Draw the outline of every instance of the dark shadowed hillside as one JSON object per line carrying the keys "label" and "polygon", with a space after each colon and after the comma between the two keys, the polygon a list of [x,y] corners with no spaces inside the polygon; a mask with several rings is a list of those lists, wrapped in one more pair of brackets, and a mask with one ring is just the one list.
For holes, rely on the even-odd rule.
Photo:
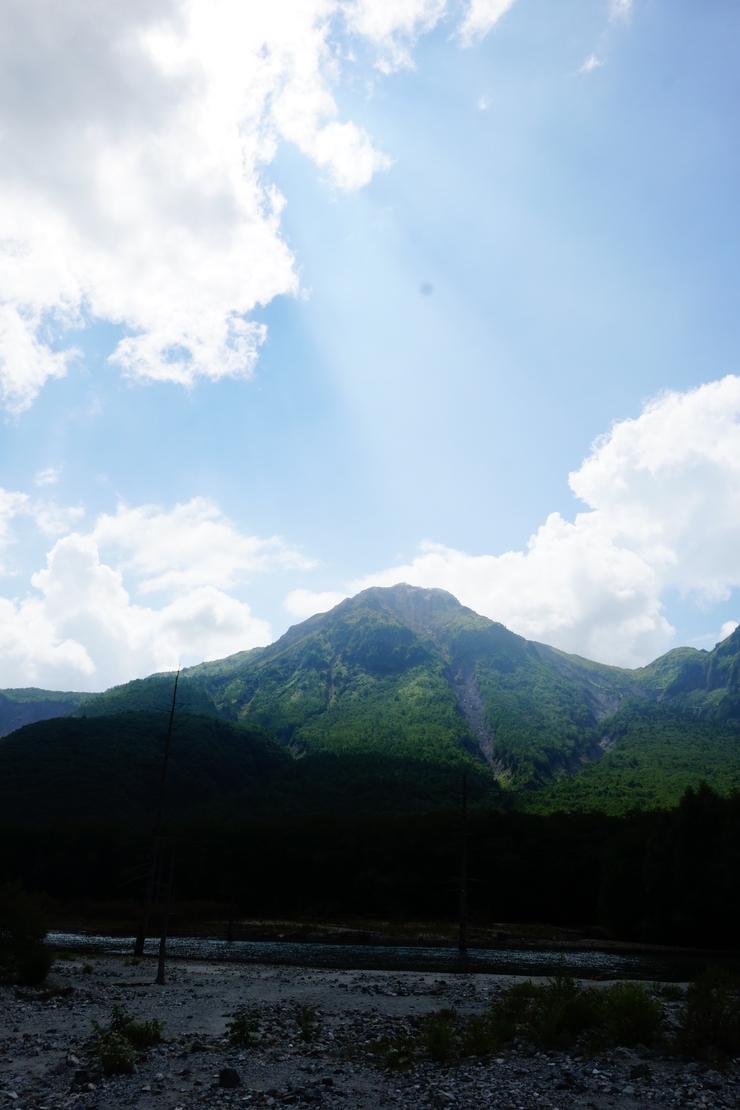
{"label": "dark shadowed hillside", "polygon": [[[167,719],[158,713],[122,713],[112,717],[64,718],[30,724],[0,741],[0,819],[4,825],[19,824],[42,825],[56,821],[76,822],[93,819],[117,822],[142,822],[149,827],[154,819],[160,780]],[[239,726],[219,719],[194,717],[176,718],[165,799],[167,815],[180,815],[216,804],[248,788],[251,783],[292,762],[281,744],[257,726]]]}
{"label": "dark shadowed hillside", "polygon": [[89,695],[73,692],[50,691],[34,688],[0,690],[0,737],[7,735],[26,724],[67,715],[75,710]]}

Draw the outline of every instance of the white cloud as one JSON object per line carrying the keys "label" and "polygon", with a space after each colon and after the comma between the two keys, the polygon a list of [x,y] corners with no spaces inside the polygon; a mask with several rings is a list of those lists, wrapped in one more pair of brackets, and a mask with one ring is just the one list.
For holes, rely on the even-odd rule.
{"label": "white cloud", "polygon": [[[642,665],[670,647],[674,632],[662,611],[661,595],[670,587],[706,605],[727,599],[740,582],[740,377],[731,376],[684,393],[668,392],[647,404],[639,418],[620,421],[597,442],[579,470],[570,475],[571,489],[591,510],[577,514],[572,524],[554,512],[530,539],[527,550],[475,557],[434,543],[422,543],[421,554],[410,563],[373,574],[349,584],[347,594],[374,585],[388,586],[400,582],[447,589],[465,604],[521,634],[600,661],[627,666]],[[311,598],[307,591],[301,596],[302,614],[311,611]]]}
{"label": "white cloud", "polygon": [[421,34],[431,31],[445,13],[446,0],[355,0],[346,7],[348,24],[352,31],[370,40],[379,49],[378,68],[385,72],[412,65],[410,49]]}
{"label": "white cloud", "polygon": [[50,467],[45,469],[41,470],[36,473],[34,481],[36,486],[52,485],[57,483],[59,477],[59,473],[56,468]]}
{"label": "white cloud", "polygon": [[[76,351],[60,349],[66,329],[99,318],[122,326],[125,332],[111,357],[128,376],[189,384],[198,379],[250,374],[266,331],[249,316],[257,306],[298,290],[294,259],[280,232],[281,196],[264,176],[281,140],[296,144],[339,189],[358,189],[390,163],[358,124],[340,119],[333,89],[350,56],[353,36],[370,43],[384,72],[410,64],[412,43],[442,18],[447,0],[171,0],[66,0],[7,0],[0,8],[0,396],[13,412],[27,408],[48,378],[63,376]],[[462,23],[465,43],[486,33],[512,0],[472,0]]]}
{"label": "white cloud", "polygon": [[317,613],[326,612],[341,602],[348,595],[337,591],[315,592],[305,589],[295,589],[287,594],[283,603],[288,612],[302,620],[307,618]]}
{"label": "white cloud", "polygon": [[83,507],[60,506],[52,502],[41,501],[31,503],[28,511],[41,531],[48,536],[58,536],[70,530],[85,514]]}
{"label": "white cloud", "polygon": [[591,54],[582,65],[579,70],[579,73],[583,74],[587,74],[604,65],[604,62],[599,59],[595,54]]}
{"label": "white cloud", "polygon": [[[244,535],[212,504],[198,497],[167,512],[148,506],[137,508],[120,507],[115,515],[102,515],[88,534],[72,533],[59,538],[47,556],[47,564],[31,578],[32,591],[21,599],[0,598],[0,686],[37,685],[53,688],[98,689],[188,661],[215,658],[271,641],[270,624],[253,616],[249,606],[224,591],[249,575],[289,566],[304,568],[312,565],[278,538],[264,539]],[[49,507],[34,506],[23,494],[0,492],[0,540],[13,538],[9,522],[20,512],[34,516],[40,527],[48,526]],[[158,607],[143,604],[131,596],[144,597],[156,591],[167,594]],[[62,523],[65,511],[74,518],[81,510],[57,510]]]}
{"label": "white cloud", "polygon": [[464,17],[458,31],[463,46],[469,46],[489,33],[502,16],[513,6],[514,0],[470,0]]}
{"label": "white cloud", "polygon": [[196,498],[165,513],[153,505],[133,508],[119,506],[115,515],[101,515],[90,535],[100,549],[112,549],[118,556],[117,565],[136,574],[139,592],[143,594],[164,590],[190,590],[207,585],[226,590],[252,573],[265,571],[274,567],[308,569],[314,564],[298,552],[287,547],[280,537],[262,538],[242,535],[214,504],[203,498]]}
{"label": "white cloud", "polygon": [[[19,492],[7,491],[0,487],[0,554],[13,540],[12,523],[15,517],[29,513],[29,499],[27,495]],[[0,572],[7,572],[7,568],[0,561]]]}
{"label": "white cloud", "polygon": [[612,19],[623,18],[627,18],[631,13],[633,4],[633,0],[611,0],[610,5],[610,15]]}
{"label": "white cloud", "polygon": [[735,630],[740,622],[734,621],[728,621],[723,623],[720,631],[719,638],[720,642],[730,636]]}

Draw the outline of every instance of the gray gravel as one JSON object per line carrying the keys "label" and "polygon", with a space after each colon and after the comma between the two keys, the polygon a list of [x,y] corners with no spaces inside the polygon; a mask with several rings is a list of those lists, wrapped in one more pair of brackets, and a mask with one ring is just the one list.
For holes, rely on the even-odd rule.
{"label": "gray gravel", "polygon": [[[740,1107],[740,1059],[720,1069],[618,1049],[590,1059],[560,1054],[534,1054],[525,1046],[482,1061],[469,1059],[454,1068],[418,1061],[409,1072],[390,1073],[374,1043],[381,1037],[395,1039],[412,1033],[420,1016],[443,1007],[455,1007],[462,1015],[480,1011],[491,997],[517,981],[510,977],[382,972],[360,973],[259,966],[176,963],[169,966],[167,986],[153,986],[154,965],[107,957],[95,959],[93,971],[86,973],[80,960],[56,964],[47,985],[69,993],[39,998],[43,993],[0,988],[0,1107],[95,1110],[124,1106],[170,1110],[220,1106],[375,1109],[379,1107],[526,1110],[533,1107],[598,1108],[651,1106]],[[136,1018],[164,1020],[166,1043],[138,1057],[134,1075],[105,1078],[94,1054],[94,1020],[105,1025],[114,1003],[123,1003]],[[262,1017],[259,1044],[237,1051],[228,1044],[225,1027],[237,1008],[258,1006]],[[299,1006],[315,1010],[322,1029],[315,1041],[304,1043],[295,1019]],[[219,1087],[219,1073],[226,1067],[237,1069],[241,1085],[229,1091]]]}

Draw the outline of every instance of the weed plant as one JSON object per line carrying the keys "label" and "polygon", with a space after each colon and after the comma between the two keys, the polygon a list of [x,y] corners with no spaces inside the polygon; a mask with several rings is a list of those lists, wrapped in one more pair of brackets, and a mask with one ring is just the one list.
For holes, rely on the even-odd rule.
{"label": "weed plant", "polygon": [[125,1074],[133,1071],[136,1052],[143,1051],[160,1043],[162,1039],[163,1024],[156,1019],[148,1021],[140,1021],[130,1015],[124,1006],[115,1005],[112,1009],[108,1028],[102,1028],[97,1022],[92,1023],[98,1035],[98,1055],[106,1075]]}
{"label": "weed plant", "polygon": [[441,1063],[445,1063],[450,1061],[459,1054],[460,1046],[457,1015],[453,1009],[443,1009],[427,1016],[421,1023],[420,1038],[428,1056],[433,1060]]}
{"label": "weed plant", "polygon": [[[428,1015],[421,1021],[417,1045],[427,1057],[443,1064],[467,1056],[487,1056],[518,1039],[544,1050],[567,1050],[577,1042],[583,1048],[594,1051],[615,1044],[631,1047],[639,1043],[650,1044],[659,1030],[661,1006],[651,990],[640,984],[621,982],[605,988],[583,988],[570,976],[556,975],[545,986],[537,986],[529,981],[516,985],[492,1002],[485,1013],[462,1019],[454,1010],[444,1009]],[[415,1055],[407,1050],[407,1058]]]}
{"label": "weed plant", "polygon": [[712,1058],[719,1055],[731,1057],[740,1053],[740,980],[725,968],[713,967],[699,975],[687,990],[686,1002],[679,1015],[680,1025],[676,1040],[676,1048],[682,1055]]}
{"label": "weed plant", "polygon": [[[392,1038],[383,1036],[372,1042],[367,1050],[377,1065],[392,1072],[402,1072],[410,1069],[422,1055],[417,1037],[407,1034],[403,1034]],[[344,1049],[343,1055],[345,1059],[354,1059],[356,1054],[351,1050]]]}
{"label": "weed plant", "polygon": [[233,1046],[244,1047],[251,1047],[255,1043],[260,1024],[260,1015],[258,1010],[240,1010],[235,1013],[233,1018],[227,1025],[229,1040]]}
{"label": "weed plant", "polygon": [[116,1033],[108,1031],[101,1034],[98,1044],[98,1054],[101,1064],[106,1075],[128,1074],[134,1072],[135,1051],[128,1039]]}
{"label": "weed plant", "polygon": [[305,1043],[310,1043],[317,1039],[321,1031],[321,1026],[315,1011],[309,1007],[301,1007],[297,1010],[295,1019],[298,1027],[301,1038]]}
{"label": "weed plant", "polygon": [[129,1014],[124,1006],[117,1005],[112,1008],[112,1015],[109,1026],[110,1032],[123,1037],[138,1051],[143,1051],[160,1043],[162,1039],[163,1024],[156,1019],[144,1021],[139,1021]]}

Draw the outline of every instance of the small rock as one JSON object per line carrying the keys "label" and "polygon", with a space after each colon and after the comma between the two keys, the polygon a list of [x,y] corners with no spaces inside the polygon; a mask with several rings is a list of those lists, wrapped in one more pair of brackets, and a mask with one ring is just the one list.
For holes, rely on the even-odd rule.
{"label": "small rock", "polygon": [[80,1064],[79,1058],[75,1054],[70,1053],[66,1058],[66,1062],[67,1066],[71,1067],[78,1068]]}
{"label": "small rock", "polygon": [[241,1080],[238,1072],[233,1068],[224,1068],[220,1070],[218,1084],[222,1088],[236,1088],[241,1086]]}
{"label": "small rock", "polygon": [[651,1076],[651,1071],[649,1066],[645,1063],[641,1063],[633,1066],[630,1070],[629,1079],[631,1080],[642,1079],[649,1079]]}
{"label": "small rock", "polygon": [[628,1097],[634,1096],[635,1092],[635,1088],[630,1085],[626,1085],[622,1090],[622,1094]]}

